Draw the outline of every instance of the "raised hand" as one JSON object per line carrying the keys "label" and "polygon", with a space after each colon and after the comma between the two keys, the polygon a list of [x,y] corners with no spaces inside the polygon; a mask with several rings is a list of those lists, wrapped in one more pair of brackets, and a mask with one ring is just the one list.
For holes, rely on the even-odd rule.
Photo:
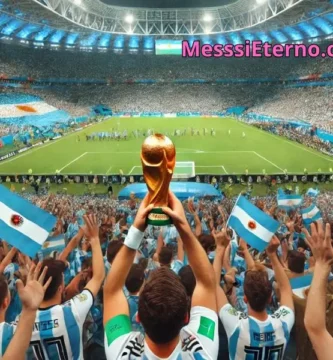
{"label": "raised hand", "polygon": [[22,303],[23,309],[32,311],[36,311],[39,307],[44,298],[45,291],[46,291],[52,280],[51,276],[44,285],[44,280],[48,269],[45,266],[41,274],[42,263],[38,263],[38,265],[32,265],[29,271],[26,285],[24,286],[22,280],[17,280],[16,284],[17,288],[18,294]]}
{"label": "raised hand", "polygon": [[239,241],[239,247],[238,245],[239,250],[244,252],[245,251],[248,249],[247,244],[244,239],[240,238]]}
{"label": "raised hand", "polygon": [[196,211],[195,208],[193,201],[190,197],[188,200],[188,210],[191,214],[195,214]]}
{"label": "raised hand", "polygon": [[134,227],[143,232],[144,232],[147,226],[147,217],[150,212],[153,208],[154,206],[153,204],[149,204],[149,193],[147,193],[147,194],[141,203],[135,218],[133,225]]}
{"label": "raised hand", "polygon": [[306,237],[306,242],[310,247],[314,257],[317,263],[327,266],[331,267],[333,264],[333,251],[331,235],[331,227],[328,222],[324,228],[323,222],[311,223],[311,234],[304,228],[302,230]]}
{"label": "raised hand", "polygon": [[170,189],[169,191],[169,198],[168,196],[169,202],[169,207],[165,207],[162,209],[165,214],[169,215],[172,219],[176,227],[179,226],[189,225],[188,224],[182,204],[179,200],[173,193]]}
{"label": "raised hand", "polygon": [[280,240],[274,235],[269,244],[267,248],[266,247],[266,252],[268,256],[275,255],[278,248],[280,245]]}
{"label": "raised hand", "polygon": [[216,232],[214,231],[213,235],[215,239],[216,245],[216,246],[221,247],[225,247],[225,249],[229,245],[231,240],[226,228],[223,228],[221,232]]}
{"label": "raised hand", "polygon": [[99,239],[99,227],[97,219],[95,215],[91,214],[89,215],[84,215],[83,217],[85,224],[83,227],[83,230],[85,235],[90,241],[93,239]]}

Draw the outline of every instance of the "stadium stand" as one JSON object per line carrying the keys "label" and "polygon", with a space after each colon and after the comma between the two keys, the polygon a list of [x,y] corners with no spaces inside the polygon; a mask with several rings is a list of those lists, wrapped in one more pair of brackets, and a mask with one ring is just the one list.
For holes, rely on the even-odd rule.
{"label": "stadium stand", "polygon": [[[328,57],[324,59],[306,58],[252,58],[248,59],[240,58],[221,58],[217,59],[193,58],[184,59],[178,56],[164,57],[144,55],[123,55],[91,53],[82,52],[79,57],[75,52],[55,51],[44,49],[36,49],[26,48],[15,45],[8,45],[0,43],[0,74],[9,77],[28,77],[34,79],[75,79],[117,82],[138,79],[149,79],[156,80],[160,79],[165,81],[177,79],[206,79],[210,80],[221,79],[286,79],[290,77],[304,76],[316,74],[332,74],[332,60]],[[323,49],[330,43],[324,43]],[[141,64],[140,69],[136,67]]]}

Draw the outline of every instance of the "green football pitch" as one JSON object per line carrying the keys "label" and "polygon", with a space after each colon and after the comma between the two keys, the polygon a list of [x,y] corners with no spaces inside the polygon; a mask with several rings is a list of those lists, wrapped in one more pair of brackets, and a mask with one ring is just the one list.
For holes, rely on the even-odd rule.
{"label": "green football pitch", "polygon": [[[62,174],[93,174],[102,175],[119,174],[120,168],[125,175],[142,175],[140,152],[143,137],[136,139],[131,132],[136,129],[145,130],[152,129],[156,132],[171,134],[176,129],[187,129],[186,136],[175,136],[169,135],[175,144],[177,153],[175,174],[181,177],[203,174],[214,174],[218,175],[235,174],[244,174],[247,169],[250,174],[262,174],[264,169],[268,174],[278,174],[287,169],[288,173],[302,174],[305,168],[311,173],[317,173],[319,168],[324,173],[329,173],[333,165],[333,158],[322,154],[299,144],[263,131],[230,118],[112,118],[105,121],[23,153],[6,161],[0,163],[0,174],[27,174],[30,168],[34,174],[55,174],[57,170]],[[116,128],[122,131],[127,128],[129,136],[128,140],[94,141],[85,141],[85,134],[90,134],[96,132],[110,132]],[[200,135],[191,135],[191,127],[200,131]],[[208,135],[203,136],[203,128],[209,129]],[[215,137],[209,133],[212,128],[216,131]]]}

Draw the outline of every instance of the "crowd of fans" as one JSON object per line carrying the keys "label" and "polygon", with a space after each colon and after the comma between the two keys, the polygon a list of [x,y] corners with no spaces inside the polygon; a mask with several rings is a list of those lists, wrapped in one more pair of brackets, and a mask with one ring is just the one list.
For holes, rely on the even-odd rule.
{"label": "crowd of fans", "polygon": [[255,105],[249,110],[252,112],[277,118],[299,120],[304,120],[325,131],[333,134],[333,104],[332,100],[333,96],[333,87],[313,87],[309,88],[305,87],[303,88],[282,88],[270,97],[262,98],[262,101],[257,101]]}
{"label": "crowd of fans", "polygon": [[89,53],[81,52],[78,57],[77,52],[54,51],[43,49],[34,49],[11,45],[0,44],[0,73],[8,77],[17,76],[27,76],[37,79],[99,79],[113,81],[126,81],[132,79],[172,80],[177,79],[205,79],[209,80],[222,79],[286,79],[292,77],[326,73],[332,73],[332,62],[330,58],[323,59],[313,58],[296,58],[292,57],[275,59],[276,58],[222,58],[218,59],[198,58],[184,58],[177,56],[121,55],[97,53]]}
{"label": "crowd of fans", "polygon": [[8,135],[13,135],[21,133],[31,132],[32,128],[33,127],[27,126],[22,126],[4,123],[0,123],[0,137]]}
{"label": "crowd of fans", "polygon": [[[306,121],[325,131],[333,133],[332,117],[333,113],[332,102],[333,89],[328,86],[314,87],[289,88],[281,82],[286,79],[315,74],[333,74],[332,59],[292,58],[264,59],[206,59],[200,58],[186,59],[176,56],[118,55],[94,53],[75,53],[42,49],[32,49],[0,44],[0,76],[5,77],[24,76],[34,79],[71,79],[75,80],[94,79],[108,81],[109,85],[92,84],[39,86],[35,88],[24,84],[24,89],[0,88],[4,92],[15,92],[19,91],[38,96],[58,109],[66,110],[73,116],[83,116],[89,114],[91,106],[104,103],[115,111],[156,112],[170,113],[185,111],[208,113],[214,111],[225,111],[228,107],[245,106],[250,112],[282,119]],[[273,79],[281,81],[273,84],[262,83],[252,84],[170,84],[174,80],[180,79],[228,80],[251,79]],[[150,79],[164,82],[152,85],[144,85],[132,84],[137,79]]]}
{"label": "crowd of fans", "polygon": [[[332,313],[329,302],[325,304],[325,298],[332,296],[332,277],[333,253],[331,235],[333,192],[322,192],[315,198],[305,196],[302,208],[316,203],[323,218],[306,229],[299,210],[286,211],[278,208],[275,196],[251,198],[255,205],[280,222],[280,227],[265,251],[260,253],[250,246],[233,231],[227,230],[227,221],[236,200],[189,199],[181,203],[173,194],[169,193],[169,207],[163,210],[173,219],[173,225],[165,227],[146,226],[146,217],[151,208],[147,198],[140,202],[133,194],[130,199],[121,201],[109,196],[24,195],[28,200],[57,217],[57,224],[49,238],[66,237],[66,247],[46,254],[41,250],[34,260],[11,248],[3,238],[0,248],[0,268],[5,277],[0,277],[2,326],[6,329],[0,339],[3,359],[21,359],[28,346],[28,359],[170,359],[179,357],[191,359],[247,359],[249,354],[260,351],[259,359],[310,359],[329,360],[333,349],[331,335],[333,331],[330,322],[326,331],[325,316],[331,319]],[[293,294],[289,281],[307,274],[314,274],[311,288],[300,295]],[[14,333],[13,344],[8,345]]]}
{"label": "crowd of fans", "polygon": [[[329,133],[333,132],[332,118],[333,112],[332,103],[333,89],[328,87],[314,87],[289,89],[284,87],[260,84],[254,85],[213,85],[201,84],[195,85],[191,84],[175,85],[170,84],[140,85],[126,85],[101,86],[93,85],[71,86],[55,86],[43,89],[25,89],[24,92],[40,96],[46,102],[59,109],[65,110],[73,116],[81,116],[89,114],[91,105],[104,104],[108,106],[115,112],[121,111],[174,113],[185,111],[195,111],[205,114],[213,111],[222,112],[231,107],[238,106],[244,106],[248,108],[248,112],[255,113],[281,119],[305,121]],[[5,93],[17,92],[19,90],[6,88]]]}
{"label": "crowd of fans", "polygon": [[332,145],[329,141],[325,141],[316,136],[311,134],[312,130],[303,128],[301,127],[293,128],[288,124],[277,125],[273,123],[249,121],[250,124],[261,129],[275,134],[281,136],[285,137],[291,140],[307,146],[324,153],[329,154],[333,154],[333,150]]}

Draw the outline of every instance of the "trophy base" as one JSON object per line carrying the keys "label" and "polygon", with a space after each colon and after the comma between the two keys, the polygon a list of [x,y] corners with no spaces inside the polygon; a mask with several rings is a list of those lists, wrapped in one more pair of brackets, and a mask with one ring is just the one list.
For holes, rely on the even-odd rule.
{"label": "trophy base", "polygon": [[147,218],[147,222],[149,225],[158,226],[166,226],[172,224],[172,220],[168,215],[163,212],[161,208],[153,208],[151,212],[149,213]]}

